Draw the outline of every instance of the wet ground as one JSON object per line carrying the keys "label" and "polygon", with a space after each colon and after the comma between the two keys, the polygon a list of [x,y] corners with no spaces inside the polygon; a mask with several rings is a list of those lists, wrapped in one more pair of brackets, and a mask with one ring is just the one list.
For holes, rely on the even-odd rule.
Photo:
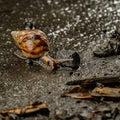
{"label": "wet ground", "polygon": [[[120,120],[120,114],[114,115],[114,110],[119,109],[120,111],[120,102],[111,102],[107,103],[103,102],[87,100],[77,100],[70,98],[62,98],[61,95],[65,90],[69,88],[66,83],[73,80],[77,80],[83,78],[95,77],[114,76],[118,76],[120,73],[120,55],[104,58],[98,58],[93,56],[92,51],[92,47],[95,41],[98,41],[98,39],[103,30],[111,31],[115,29],[115,25],[120,19],[120,0],[92,0],[88,1],[80,0],[63,0],[62,2],[59,0],[34,0],[36,1],[28,0],[21,1],[15,0],[0,0],[0,109],[11,107],[16,107],[21,106],[27,104],[31,101],[35,101],[38,100],[46,102],[50,111],[49,117],[41,116],[39,114],[33,117],[23,118],[26,120],[45,120],[49,119],[54,120],[55,118],[55,114],[60,114],[62,120],[70,119],[72,120],[85,119],[89,120],[90,118],[94,120],[99,120],[106,119],[113,120],[111,119]],[[63,70],[53,73],[44,69],[38,65],[28,65],[22,60],[16,57],[13,53],[18,49],[15,44],[10,34],[14,30],[20,30],[24,28],[24,24],[25,18],[33,18],[36,23],[37,27],[46,33],[49,39],[51,48],[51,55],[56,58],[59,57],[59,51],[64,54],[63,50],[68,51],[70,50],[78,52],[81,58],[81,64],[78,70],[74,71],[72,75],[70,75],[71,70]],[[100,106],[102,109],[106,108],[108,112],[103,115],[93,115],[91,118],[90,111],[95,111],[95,108]],[[114,118],[111,116],[115,116]]]}

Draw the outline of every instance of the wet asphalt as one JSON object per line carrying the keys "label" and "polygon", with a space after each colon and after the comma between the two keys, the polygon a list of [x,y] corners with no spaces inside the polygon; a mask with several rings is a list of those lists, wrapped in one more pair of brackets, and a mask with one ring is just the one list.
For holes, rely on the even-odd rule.
{"label": "wet asphalt", "polygon": [[[114,120],[112,119],[119,120],[120,118],[120,114],[117,114],[115,118],[112,118],[114,112],[117,108],[120,112],[120,102],[114,102],[112,101],[108,103],[104,102],[88,100],[83,100],[70,98],[64,97],[66,98],[61,97],[62,93],[66,91],[70,87],[66,85],[66,83],[73,80],[78,80],[84,78],[94,77],[115,76],[119,76],[120,72],[120,55],[103,58],[98,58],[93,56],[92,49],[96,41],[98,41],[101,34],[103,30],[111,31],[115,29],[115,25],[120,19],[120,0],[92,0],[88,1],[80,0],[39,0],[31,1],[33,0],[20,0],[22,1],[14,0],[0,0],[0,109],[3,109],[11,107],[16,107],[21,106],[27,104],[31,101],[39,100],[45,102],[48,106],[50,113],[49,117],[43,116],[39,114],[29,117],[21,118],[27,120],[52,120],[56,119],[65,120],[83,120],[81,119],[90,120],[88,119],[97,120],[101,120],[105,119]],[[20,30],[24,29],[24,23],[26,18],[31,18],[35,23],[37,28],[45,32],[48,37],[50,44],[50,53],[52,57],[56,58],[60,58],[62,53],[62,57],[66,57],[65,51],[78,52],[81,58],[80,66],[71,76],[71,70],[59,70],[54,73],[45,69],[38,65],[28,65],[25,61],[18,58],[13,54],[18,49],[13,40],[10,33],[14,30]],[[99,115],[99,114],[91,116],[90,111],[94,111],[99,105],[103,111],[103,107],[107,109],[107,114]],[[56,118],[56,114],[61,116]]]}

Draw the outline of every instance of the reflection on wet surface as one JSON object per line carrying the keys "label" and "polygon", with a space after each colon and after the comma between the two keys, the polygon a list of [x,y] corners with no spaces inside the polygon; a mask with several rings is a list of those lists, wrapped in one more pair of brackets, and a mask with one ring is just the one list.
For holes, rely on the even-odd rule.
{"label": "reflection on wet surface", "polygon": [[[92,45],[94,45],[94,41],[98,41],[99,36],[101,36],[102,30],[106,30],[111,33],[115,28],[115,24],[120,20],[120,0],[103,0],[93,0],[89,1],[79,0],[73,1],[75,0],[66,1],[68,0],[59,1],[61,0],[38,0],[34,1],[30,0],[19,1],[15,0],[10,1],[6,0],[0,0],[0,35],[0,87],[0,109],[9,107],[10,106],[16,106],[23,105],[30,102],[28,101],[39,99],[46,102],[51,112],[51,117],[53,117],[55,111],[57,110],[61,111],[66,110],[68,115],[73,113],[78,112],[78,104],[80,106],[86,104],[85,113],[88,107],[90,107],[100,104],[96,102],[94,103],[90,101],[82,101],[76,105],[75,100],[68,98],[60,98],[60,96],[66,88],[65,84],[69,81],[87,77],[101,77],[106,75],[109,76],[114,76],[119,75],[120,67],[120,56],[115,56],[104,58],[99,59],[93,56],[92,51]],[[79,69],[75,72],[73,72],[72,76],[69,75],[70,71],[58,71],[54,74],[45,70],[41,67],[37,65],[29,66],[24,61],[17,58],[12,53],[18,49],[12,39],[11,34],[10,36],[11,31],[24,29],[24,24],[25,18],[32,18],[35,22],[38,29],[40,29],[46,33],[49,39],[51,49],[50,53],[54,58],[59,57],[58,52],[64,50],[68,50],[77,51],[81,58],[81,64]],[[111,108],[115,109],[112,105],[116,103],[111,103]],[[86,117],[84,113],[80,114]],[[119,102],[115,104],[118,106]]]}

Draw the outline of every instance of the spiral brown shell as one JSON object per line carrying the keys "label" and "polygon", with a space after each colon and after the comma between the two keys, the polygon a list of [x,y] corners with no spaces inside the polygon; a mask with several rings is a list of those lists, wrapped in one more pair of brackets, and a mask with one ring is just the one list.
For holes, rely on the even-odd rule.
{"label": "spiral brown shell", "polygon": [[22,51],[23,55],[24,56],[28,58],[35,58],[42,57],[48,50],[49,52],[49,45],[48,40],[46,36],[42,31],[38,30],[23,30],[19,31],[12,31],[11,34],[13,38],[18,46]]}

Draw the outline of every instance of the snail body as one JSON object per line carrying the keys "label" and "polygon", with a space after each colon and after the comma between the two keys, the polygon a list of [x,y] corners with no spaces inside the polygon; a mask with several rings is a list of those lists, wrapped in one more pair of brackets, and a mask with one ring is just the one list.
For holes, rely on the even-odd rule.
{"label": "snail body", "polygon": [[40,30],[22,30],[20,31],[12,31],[11,34],[16,44],[19,48],[21,51],[23,53],[18,55],[16,52],[15,54],[16,56],[23,59],[32,59],[34,62],[39,64],[41,62],[39,61],[34,60],[34,59],[39,58],[40,58],[40,60],[48,66],[52,68],[53,70],[58,64],[58,60],[56,60],[48,55],[49,49],[49,42],[46,35],[45,34],[45,33]]}
{"label": "snail body", "polygon": [[20,54],[16,53],[14,54],[18,57],[22,59],[31,59],[32,61],[33,62],[41,65],[42,64],[44,63],[46,67],[50,67],[50,69],[53,68],[51,69],[56,69],[60,67],[60,65],[61,67],[63,62],[72,61],[74,60],[74,58],[66,59],[59,59],[57,60],[51,57],[50,57],[48,53],[50,49],[49,42],[46,35],[45,34],[45,33],[40,30],[34,29],[30,27],[32,26],[33,28],[31,21],[29,25],[27,21],[27,28],[26,26],[25,30],[16,31],[12,31],[11,34],[16,44],[19,48],[21,51],[21,53]]}

